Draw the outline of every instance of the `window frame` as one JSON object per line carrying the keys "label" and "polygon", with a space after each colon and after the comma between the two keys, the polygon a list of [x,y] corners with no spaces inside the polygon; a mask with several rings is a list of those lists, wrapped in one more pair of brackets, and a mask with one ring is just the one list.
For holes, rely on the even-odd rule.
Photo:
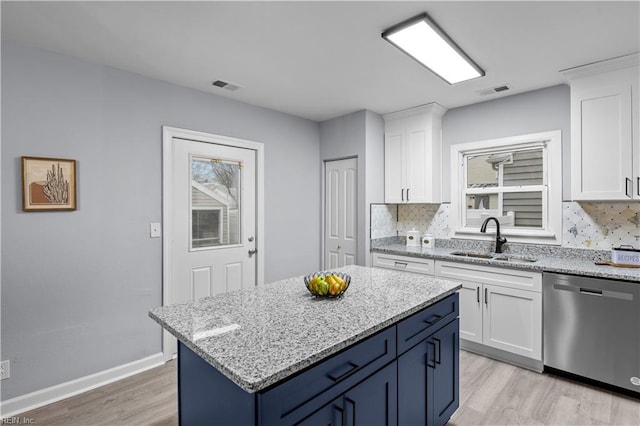
{"label": "window frame", "polygon": [[[466,226],[466,196],[471,193],[542,192],[543,229],[522,227],[518,228],[501,228],[501,234],[511,242],[562,245],[562,139],[560,130],[552,131],[451,145],[451,238],[483,240],[495,240],[494,235],[480,233],[479,226]],[[467,188],[466,156],[529,149],[543,147],[543,185],[501,187],[497,192],[497,187],[479,188]]]}

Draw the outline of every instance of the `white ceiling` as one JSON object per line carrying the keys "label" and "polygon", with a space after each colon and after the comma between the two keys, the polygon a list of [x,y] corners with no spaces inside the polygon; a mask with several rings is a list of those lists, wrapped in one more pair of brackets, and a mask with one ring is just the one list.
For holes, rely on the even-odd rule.
{"label": "white ceiling", "polygon": [[[381,114],[431,102],[451,108],[563,83],[559,70],[640,51],[640,1],[538,2],[507,1],[497,2],[406,2],[388,1],[366,2],[16,2],[2,1],[2,37],[192,88],[318,121],[367,108]],[[486,77],[450,86],[382,39],[380,35],[385,28],[426,11],[486,73]],[[480,96],[477,91],[507,84],[513,89],[498,95]],[[241,89],[232,92],[210,85],[216,78],[240,85]]]}

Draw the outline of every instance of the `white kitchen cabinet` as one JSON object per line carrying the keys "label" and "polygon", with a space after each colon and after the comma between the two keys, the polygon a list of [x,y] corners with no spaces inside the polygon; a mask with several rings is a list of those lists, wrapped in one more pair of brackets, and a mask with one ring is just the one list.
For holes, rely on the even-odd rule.
{"label": "white kitchen cabinet", "polygon": [[425,275],[434,275],[434,260],[429,259],[405,256],[401,256],[374,252],[372,255],[372,266],[409,272],[417,273]]}
{"label": "white kitchen cabinet", "polygon": [[441,172],[441,121],[446,109],[437,104],[433,103],[427,105],[385,115],[385,202],[397,204],[404,203],[441,203]]}
{"label": "white kitchen cabinet", "polygon": [[619,200],[640,199],[640,138],[638,134],[640,117],[640,106],[638,54],[623,57],[562,71],[564,76],[570,84],[571,96],[571,191],[573,200]]}
{"label": "white kitchen cabinet", "polygon": [[460,303],[460,339],[465,340],[538,361],[542,361],[542,296],[541,292],[542,274],[537,272],[472,264],[441,261],[435,261],[435,276],[460,281],[463,286],[459,291]]}
{"label": "white kitchen cabinet", "polygon": [[542,360],[542,294],[534,292],[483,284],[483,344],[512,353],[526,357]]}

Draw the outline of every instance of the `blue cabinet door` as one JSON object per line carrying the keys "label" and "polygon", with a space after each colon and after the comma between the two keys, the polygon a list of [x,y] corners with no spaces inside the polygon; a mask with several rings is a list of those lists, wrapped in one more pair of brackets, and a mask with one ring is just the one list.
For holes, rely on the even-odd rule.
{"label": "blue cabinet door", "polygon": [[424,425],[440,426],[446,424],[459,405],[459,388],[458,384],[459,374],[459,319],[451,322],[398,358],[398,423],[403,426]]}
{"label": "blue cabinet door", "polygon": [[429,373],[432,378],[430,385],[431,393],[431,405],[429,408],[433,426],[438,426],[446,424],[459,405],[459,318],[452,322],[434,334],[430,337],[434,344],[434,368],[429,367]]}
{"label": "blue cabinet door", "polygon": [[393,362],[353,388],[345,393],[343,398],[345,419],[344,426],[393,426],[397,425],[397,376],[396,372],[397,368],[396,362]]}
{"label": "blue cabinet door", "polygon": [[295,426],[342,426],[344,417],[343,398],[340,397],[320,409],[309,416],[300,421],[295,423]]}
{"label": "blue cabinet door", "polygon": [[292,424],[303,426],[397,426],[397,389],[396,362],[393,362],[343,394],[339,397],[303,419]]}
{"label": "blue cabinet door", "polygon": [[430,395],[427,384],[428,364],[434,365],[434,344],[429,339],[425,339],[414,347],[399,357],[397,362],[398,366],[398,424],[404,426],[422,426],[427,425],[429,399]]}

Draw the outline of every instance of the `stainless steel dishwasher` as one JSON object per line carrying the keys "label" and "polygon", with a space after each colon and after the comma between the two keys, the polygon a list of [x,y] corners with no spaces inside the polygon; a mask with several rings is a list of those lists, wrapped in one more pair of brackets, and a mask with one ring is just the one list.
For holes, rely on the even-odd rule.
{"label": "stainless steel dishwasher", "polygon": [[543,273],[544,365],[640,393],[640,283],[556,274],[552,273]]}

